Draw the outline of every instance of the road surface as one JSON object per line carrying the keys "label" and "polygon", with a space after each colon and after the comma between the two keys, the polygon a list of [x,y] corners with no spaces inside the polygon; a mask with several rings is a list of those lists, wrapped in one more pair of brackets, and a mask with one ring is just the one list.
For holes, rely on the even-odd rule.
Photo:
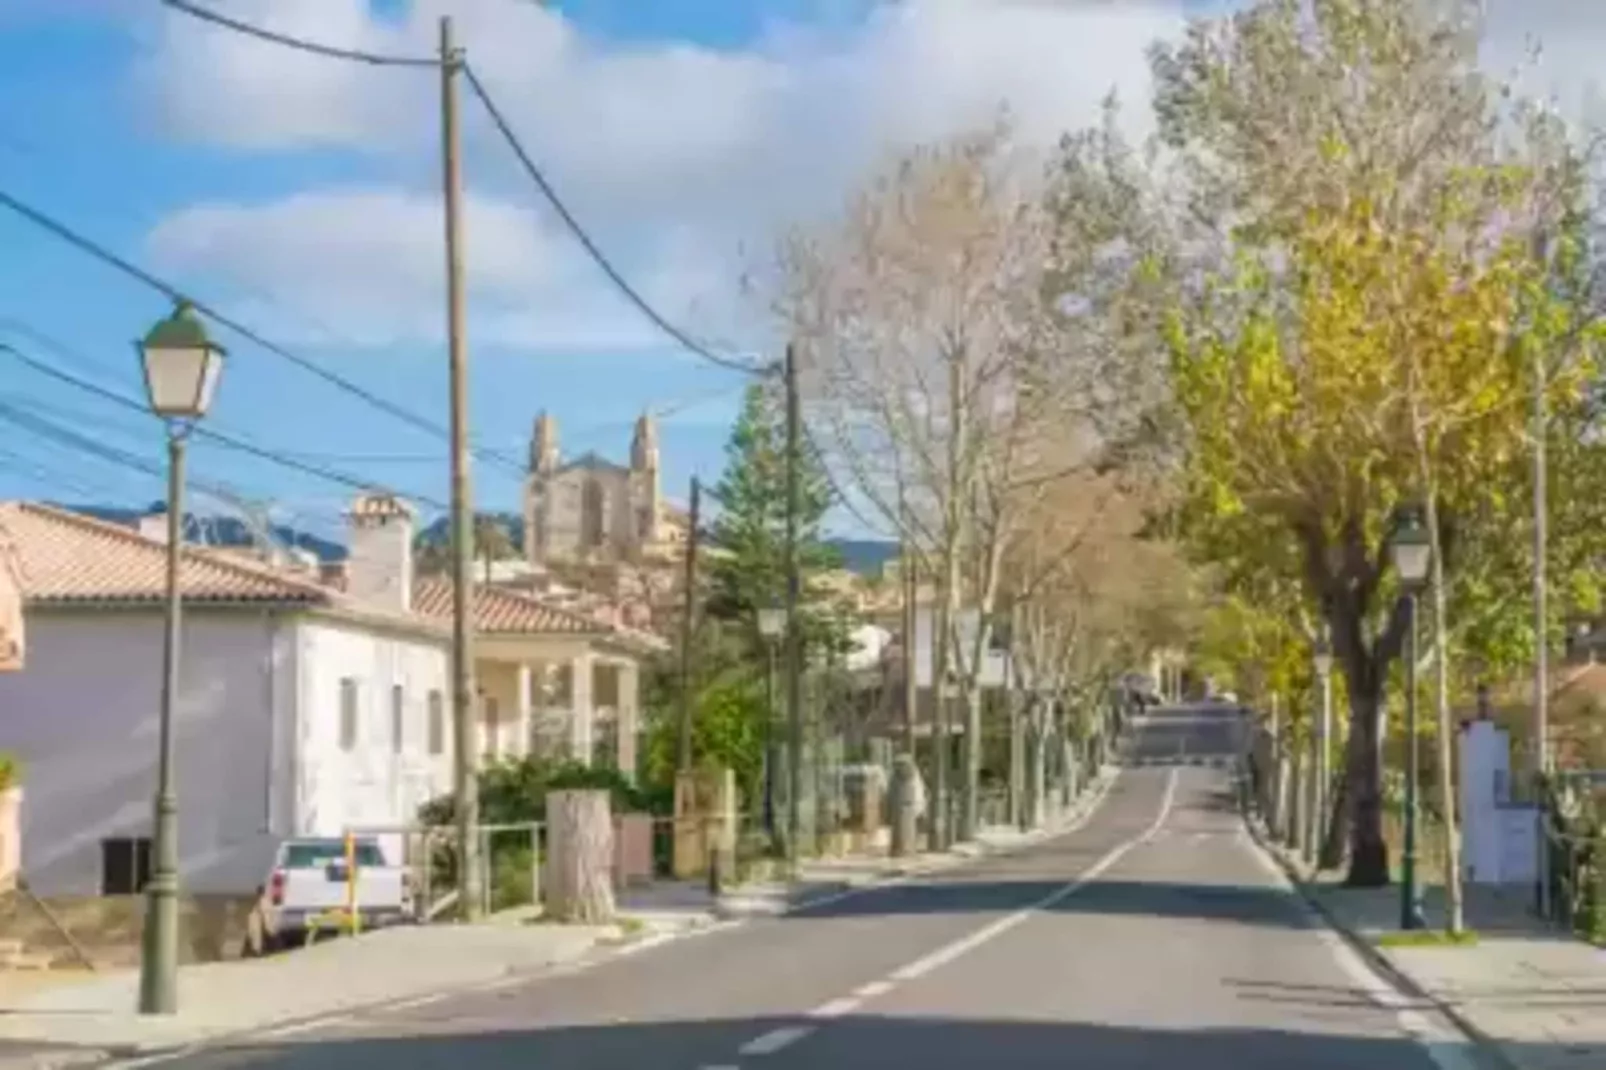
{"label": "road surface", "polygon": [[650,1070],[1053,1067],[1165,1070],[1439,1070],[1478,1065],[1463,1046],[1410,1035],[1430,1023],[1386,992],[1334,936],[1319,927],[1249,839],[1233,806],[1231,769],[1211,762],[1233,754],[1238,720],[1230,711],[1186,707],[1160,711],[1136,723],[1129,764],[1084,826],[1047,843],[907,884],[871,890],[793,916],[758,920],[611,960],[570,975],[518,981],[499,991],[441,997],[170,1064],[196,1070],[402,1070],[413,1067]]}

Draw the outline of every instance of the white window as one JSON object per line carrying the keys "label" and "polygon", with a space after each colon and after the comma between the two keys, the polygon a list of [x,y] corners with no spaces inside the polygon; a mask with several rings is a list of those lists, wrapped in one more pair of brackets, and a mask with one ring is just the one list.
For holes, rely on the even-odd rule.
{"label": "white window", "polygon": [[391,735],[393,751],[398,754],[403,753],[405,748],[405,693],[403,685],[397,684],[391,688]]}
{"label": "white window", "polygon": [[339,736],[341,750],[352,751],[357,747],[359,728],[359,705],[358,682],[354,677],[343,677],[340,681],[340,709]]}
{"label": "white window", "polygon": [[427,699],[428,733],[428,750],[430,755],[439,756],[445,752],[445,721],[443,697],[441,690],[429,690]]}

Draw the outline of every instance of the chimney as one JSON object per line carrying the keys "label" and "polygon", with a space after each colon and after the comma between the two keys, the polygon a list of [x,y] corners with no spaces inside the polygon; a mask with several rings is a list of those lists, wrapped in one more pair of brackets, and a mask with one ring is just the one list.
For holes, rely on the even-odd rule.
{"label": "chimney", "polygon": [[148,539],[165,544],[167,540],[167,504],[159,501],[152,504],[147,511],[136,520],[135,527],[139,534]]}
{"label": "chimney", "polygon": [[346,592],[353,597],[376,606],[404,612],[410,611],[413,577],[413,559],[414,511],[406,502],[388,493],[375,492],[358,496],[348,514],[350,529],[349,556],[346,563]]}

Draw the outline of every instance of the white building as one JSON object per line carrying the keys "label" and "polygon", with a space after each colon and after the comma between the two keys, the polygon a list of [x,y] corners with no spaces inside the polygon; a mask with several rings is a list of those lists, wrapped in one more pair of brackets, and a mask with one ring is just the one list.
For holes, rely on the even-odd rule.
{"label": "white building", "polygon": [[[450,587],[411,582],[412,513],[395,498],[361,497],[351,511],[351,556],[342,591],[308,571],[276,567],[196,547],[184,548],[181,579],[185,608],[175,734],[182,884],[193,893],[247,893],[260,884],[276,842],[292,835],[338,835],[349,827],[399,827],[411,821],[421,802],[450,790],[453,763],[448,670]],[[23,871],[33,888],[44,894],[125,894],[138,890],[147,871],[161,687],[165,545],[146,533],[42,505],[4,502],[0,518],[18,550],[28,633],[28,656],[23,671],[0,676],[0,750],[18,754],[24,767]],[[485,756],[521,755],[550,737],[555,701],[544,681],[555,673],[566,680],[558,745],[590,761],[601,727],[610,726],[621,767],[633,768],[636,729],[636,655],[653,641],[546,605],[533,597],[490,589],[476,598],[476,666],[482,689],[477,747]]]}

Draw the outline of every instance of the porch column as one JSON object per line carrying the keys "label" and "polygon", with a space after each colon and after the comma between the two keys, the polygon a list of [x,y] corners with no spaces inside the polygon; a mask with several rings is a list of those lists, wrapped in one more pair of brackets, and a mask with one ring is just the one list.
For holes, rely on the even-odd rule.
{"label": "porch column", "polygon": [[523,756],[533,755],[532,734],[532,693],[533,677],[531,666],[524,661],[517,664],[515,685],[516,691],[515,723],[517,738],[512,749],[513,754]]}
{"label": "porch column", "polygon": [[639,677],[638,666],[634,660],[623,660],[616,663],[617,681],[617,703],[616,716],[617,738],[616,763],[628,782],[635,783],[637,777],[639,718]]}
{"label": "porch column", "polygon": [[571,757],[587,765],[591,763],[593,754],[594,722],[593,693],[593,671],[594,663],[591,654],[587,653],[576,657],[570,663],[571,668],[570,737]]}

